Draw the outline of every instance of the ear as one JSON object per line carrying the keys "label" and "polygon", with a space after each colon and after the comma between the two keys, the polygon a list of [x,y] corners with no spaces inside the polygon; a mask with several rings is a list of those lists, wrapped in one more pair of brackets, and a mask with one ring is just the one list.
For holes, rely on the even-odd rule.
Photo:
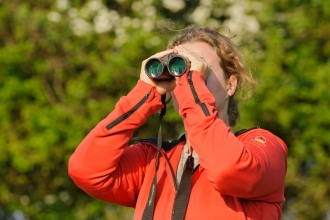
{"label": "ear", "polygon": [[229,97],[233,95],[234,95],[235,92],[237,87],[237,77],[233,75],[232,74],[226,82],[227,93],[227,97]]}

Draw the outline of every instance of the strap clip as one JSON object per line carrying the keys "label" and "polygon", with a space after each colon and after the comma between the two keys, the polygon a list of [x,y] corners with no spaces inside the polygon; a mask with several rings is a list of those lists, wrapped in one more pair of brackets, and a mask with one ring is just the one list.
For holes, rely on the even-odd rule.
{"label": "strap clip", "polygon": [[190,155],[187,159],[185,168],[185,172],[191,173],[192,175],[194,168],[194,158],[191,156]]}

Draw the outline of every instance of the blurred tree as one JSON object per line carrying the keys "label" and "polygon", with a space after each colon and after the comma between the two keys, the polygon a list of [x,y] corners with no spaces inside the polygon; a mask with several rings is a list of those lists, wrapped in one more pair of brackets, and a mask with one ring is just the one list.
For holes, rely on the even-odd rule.
{"label": "blurred tree", "polygon": [[[141,60],[166,47],[169,34],[161,31],[166,24],[165,17],[170,17],[175,21],[182,16],[188,18],[179,22],[178,26],[190,22],[188,14],[198,6],[198,2],[186,4],[182,0],[180,8],[173,8],[178,1],[164,7],[160,1],[141,1],[108,1],[104,3],[100,1],[24,1],[12,0],[14,1],[0,1],[0,89],[0,116],[1,120],[0,135],[0,174],[5,177],[0,181],[0,218],[12,218],[22,212],[29,219],[116,219],[132,219],[132,210],[109,204],[105,204],[90,197],[78,189],[69,178],[67,174],[67,162],[74,149],[94,125],[111,111],[119,97],[127,93],[135,84],[139,75]],[[157,116],[150,119],[146,125],[136,133],[140,136],[154,136],[154,127],[158,125]],[[177,130],[169,129],[170,125],[165,123],[164,128],[167,137],[177,136],[183,131],[179,126]],[[169,119],[177,123],[180,119],[169,112]]]}
{"label": "blurred tree", "polygon": [[[329,154],[330,138],[326,134],[330,127],[329,96],[328,90],[330,63],[329,19],[330,9],[327,1],[265,1],[175,0],[158,1],[148,0],[128,0],[106,1],[92,0],[71,1],[65,0],[49,1],[0,1],[0,175],[4,177],[0,181],[0,219],[6,219],[22,213],[29,219],[132,219],[133,210],[95,200],[77,188],[67,175],[67,160],[76,147],[93,126],[111,111],[119,97],[126,94],[135,84],[139,76],[141,61],[153,54],[165,48],[172,34],[166,27],[182,28],[188,24],[228,25],[232,32],[224,28],[225,34],[238,35],[234,39],[242,48],[251,65],[252,71],[260,78],[260,88],[251,100],[241,105],[242,115],[241,123],[235,130],[258,125],[276,133],[288,143],[290,153],[286,195],[287,201],[284,205],[284,219],[325,219],[330,210],[329,181]],[[163,127],[164,139],[177,138],[183,131],[179,117],[169,108]],[[158,120],[155,115],[136,132],[136,136],[156,136]]]}
{"label": "blurred tree", "polygon": [[[249,49],[256,65],[252,66],[260,79],[260,88],[255,97],[245,108],[246,113],[252,122],[258,123],[261,127],[265,127],[282,137],[289,146],[289,160],[287,178],[286,196],[287,200],[284,204],[284,214],[283,219],[300,219],[305,220],[330,219],[330,177],[329,173],[330,165],[330,139],[328,134],[330,129],[330,95],[328,86],[330,82],[330,78],[328,74],[330,70],[330,43],[329,39],[330,17],[330,3],[325,1],[269,1],[261,3],[257,3],[261,13],[254,14],[260,23],[260,32],[256,35]],[[252,4],[257,4],[254,0]]]}

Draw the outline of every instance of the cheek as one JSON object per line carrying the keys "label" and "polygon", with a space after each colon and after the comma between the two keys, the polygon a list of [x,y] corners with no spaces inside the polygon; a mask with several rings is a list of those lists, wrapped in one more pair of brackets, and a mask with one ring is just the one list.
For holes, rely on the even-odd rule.
{"label": "cheek", "polygon": [[206,81],[206,84],[210,92],[215,96],[217,95],[215,94],[221,93],[225,93],[225,88],[224,86],[215,75],[216,74],[210,74]]}
{"label": "cheek", "polygon": [[216,107],[218,111],[220,111],[224,108],[226,100],[226,91],[224,83],[220,81],[219,80],[214,74],[213,74],[209,76],[207,80],[207,86],[209,90],[213,95],[215,99],[216,103]]}

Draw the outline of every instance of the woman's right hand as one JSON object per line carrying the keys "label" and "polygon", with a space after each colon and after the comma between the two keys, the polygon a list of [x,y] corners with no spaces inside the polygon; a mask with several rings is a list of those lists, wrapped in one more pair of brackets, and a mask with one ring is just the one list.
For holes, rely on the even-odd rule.
{"label": "woman's right hand", "polygon": [[145,65],[147,61],[151,58],[161,58],[171,53],[177,53],[177,51],[173,49],[171,49],[157,53],[154,55],[148,58],[142,62],[141,70],[140,75],[140,80],[141,80],[151,85],[156,87],[156,89],[160,95],[163,95],[172,91],[173,91],[176,86],[179,79],[179,77],[174,77],[168,80],[159,80],[148,77],[148,76],[145,72]]}

